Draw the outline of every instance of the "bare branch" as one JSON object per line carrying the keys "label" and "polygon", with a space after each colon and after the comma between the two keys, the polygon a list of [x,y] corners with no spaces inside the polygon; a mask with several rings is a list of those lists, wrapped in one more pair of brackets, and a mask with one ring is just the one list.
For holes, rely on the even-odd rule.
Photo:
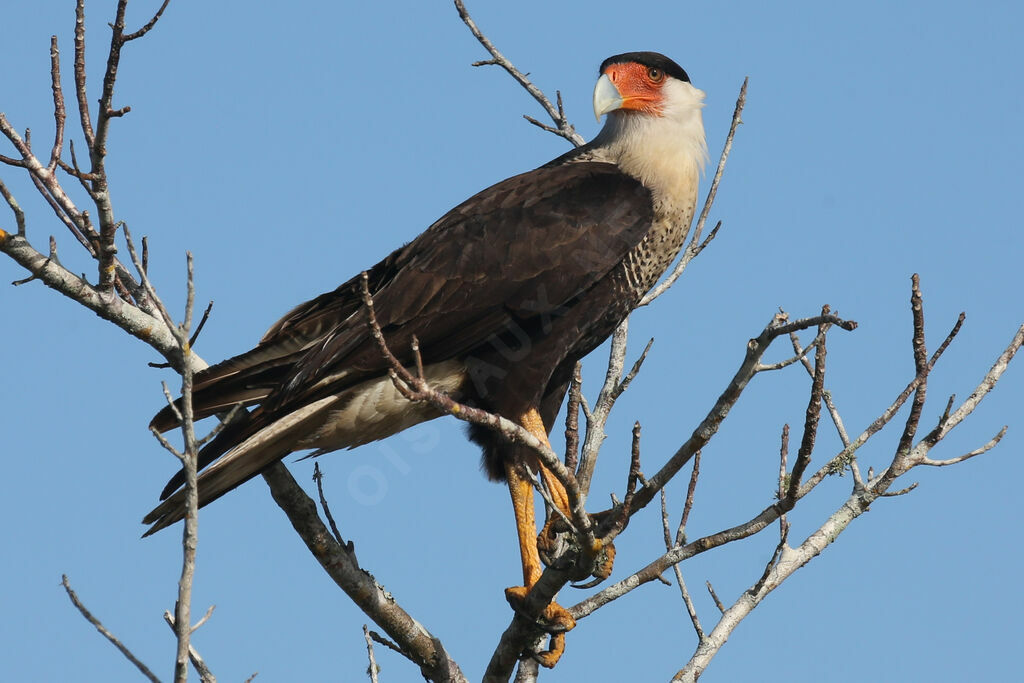
{"label": "bare branch", "polygon": [[999,380],[1016,353],[1024,342],[1024,323],[1018,329],[1013,339],[1000,355],[983,379],[971,394],[958,409],[944,417],[940,424],[919,443],[915,450],[922,451],[920,457],[924,456],[932,447],[961,422],[972,412]]}
{"label": "bare branch", "polygon": [[61,83],[59,54],[57,36],[53,35],[51,39],[51,87],[53,96],[55,127],[54,141],[49,162],[46,169],[52,173],[55,169],[62,152],[65,128],[66,112]]}
{"label": "bare branch", "polygon": [[[914,377],[890,405],[855,439],[808,479],[802,490],[809,490],[818,484],[821,479],[842,469],[848,463],[852,463],[854,455],[868,440],[886,426],[896,414],[920,383],[920,378]],[[929,360],[929,369],[933,368],[961,329],[965,316],[961,313],[957,321],[942,343]],[[874,480],[873,476],[869,473],[868,480]]]}
{"label": "bare branch", "polygon": [[756,374],[761,358],[774,339],[794,331],[828,323],[846,330],[856,329],[856,322],[843,320],[830,313],[790,322],[784,314],[778,314],[764,329],[759,336],[749,341],[744,359],[736,373],[713,407],[687,440],[658,472],[648,480],[647,484],[637,492],[633,513],[647,505],[656,493],[686,464],[696,451],[700,450],[713,437],[752,377]]}
{"label": "bare branch", "polygon": [[370,637],[376,642],[384,646],[409,659],[412,661],[412,658],[400,647],[397,644],[382,636],[374,630],[370,630],[369,633]]}
{"label": "bare branch", "polygon": [[640,356],[634,363],[630,370],[621,381],[616,384],[613,389],[612,394],[612,399],[618,399],[625,391],[639,372],[654,342],[654,338],[650,338]]}
{"label": "bare branch", "polygon": [[203,617],[192,626],[191,629],[192,633],[194,633],[206,623],[208,622],[212,615],[217,605],[211,605],[207,610]]}
{"label": "bare branch", "polygon": [[62,584],[67,594],[74,605],[83,616],[87,620],[133,664],[147,678],[154,683],[159,683],[160,679],[156,677],[148,667],[144,664],[86,608],[70,585],[67,575],[62,575]]}
{"label": "bare branch", "polygon": [[[824,386],[825,364],[827,352],[824,339],[817,346],[815,357],[815,370],[808,404],[805,415],[805,420],[801,444],[798,451],[797,460],[791,473],[786,497],[793,500],[798,492],[803,474],[810,460],[816,438],[820,414]],[[827,328],[826,324],[822,323],[819,327],[818,337],[823,337]],[[822,309],[822,316],[829,314],[829,307],[825,305]]]}
{"label": "bare branch", "polygon": [[165,0],[153,17],[142,27],[138,30],[123,36],[123,41],[128,42],[140,38],[150,31],[155,25],[162,15],[170,0]]}
{"label": "bare branch", "polygon": [[[535,658],[526,658],[519,661],[516,671],[516,675],[514,679],[514,683],[534,683],[538,678],[540,670],[540,666]],[[543,635],[537,639],[538,643],[534,645],[534,650],[538,650],[542,647],[539,643],[543,640]]]}
{"label": "bare branch", "polygon": [[734,136],[739,124],[742,123],[741,115],[746,101],[746,94],[749,77],[742,84],[736,104],[729,132],[701,213],[698,219],[690,241],[676,265],[666,279],[644,296],[637,307],[648,305],[670,288],[682,274],[691,260],[703,250],[717,234],[722,222],[719,222],[703,243],[699,243],[702,231],[715,198],[720,181],[731,149]]}
{"label": "bare branch", "polygon": [[361,610],[401,645],[423,673],[431,679],[464,683],[466,678],[442,646],[441,641],[400,607],[394,596],[377,583],[371,575],[360,568],[353,555],[337,542],[317,515],[315,504],[290,475],[284,464],[276,463],[262,472],[276,502],[285,512],[293,527],[325,571]]}
{"label": "bare branch", "polygon": [[[193,646],[189,645],[188,652],[190,661],[200,676],[200,680],[204,683],[216,683],[216,678],[205,662]],[[163,616],[166,623],[171,627],[172,631],[177,632],[175,619],[169,611],[165,611]],[[213,608],[211,607],[204,618],[191,629],[193,632],[206,621],[212,612]]]}
{"label": "bare branch", "polygon": [[364,638],[366,642],[369,664],[368,669],[368,673],[371,683],[378,683],[378,673],[379,669],[375,657],[373,645],[373,640],[370,635],[367,625],[364,623],[363,628]]}
{"label": "bare branch", "polygon": [[[673,568],[678,587],[686,610],[699,640],[704,638],[704,632],[681,571],[678,564],[674,564]],[[663,531],[666,550],[672,550],[673,544],[670,534],[666,501],[666,495],[663,488],[660,492]]]}
{"label": "bare branch", "polygon": [[708,579],[706,585],[708,591],[719,611],[723,613],[725,612],[725,608],[723,604],[715,592],[711,583]]}
{"label": "bare branch", "polygon": [[926,399],[927,379],[930,368],[927,359],[924,334],[923,302],[919,284],[919,276],[915,273],[912,278],[911,308],[913,316],[913,353],[916,371],[916,378],[919,382],[904,429],[897,448],[897,459],[902,462],[904,455],[908,453],[916,433],[924,404]]}
{"label": "bare branch", "polygon": [[699,449],[694,455],[691,475],[688,486],[682,514],[676,532],[674,544],[679,545],[685,544],[686,540],[686,529],[690,513],[693,507],[695,491],[700,472],[701,451]]}
{"label": "bare branch", "polygon": [[[18,237],[24,238],[26,234],[26,225],[24,213],[19,204],[3,182],[0,179],[0,194],[11,209],[14,215],[17,228],[17,233]],[[5,231],[0,230],[0,242],[5,241],[8,235]]]}
{"label": "bare branch", "polygon": [[584,495],[588,494],[598,454],[605,437],[604,428],[609,414],[618,396],[616,392],[621,380],[626,355],[629,323],[626,317],[612,333],[609,358],[605,379],[594,407],[587,416],[587,423],[577,476],[579,481],[580,488]]}
{"label": "bare branch", "polygon": [[188,342],[190,348],[194,346],[200,334],[209,318],[214,302],[211,300],[205,309],[199,323]]}
{"label": "bare branch", "polygon": [[982,446],[969,452],[957,457],[943,460],[933,460],[926,457],[921,460],[920,464],[929,466],[942,467],[956,464],[982,454],[990,450],[999,443],[1008,430],[1008,426],[1003,426],[996,435]]}
{"label": "bare branch", "polygon": [[74,67],[76,96],[79,110],[81,127],[88,147],[92,147],[94,143],[94,136],[88,104],[88,98],[86,84],[85,59],[85,33],[84,0],[76,0],[75,51],[75,62]]}
{"label": "bare branch", "polygon": [[191,326],[194,301],[194,275],[192,254],[186,252],[187,284],[186,307],[183,324],[180,328],[172,327],[180,348],[181,396],[180,408],[183,443],[182,464],[185,477],[185,515],[182,534],[183,558],[174,615],[174,621],[178,644],[175,666],[175,680],[179,683],[186,683],[188,670],[187,666],[190,654],[191,622],[191,596],[194,577],[198,531],[198,448],[194,429],[192,393],[193,385],[193,367],[189,359],[191,352],[187,339]]}
{"label": "bare branch", "polygon": [[127,306],[103,296],[75,273],[70,272],[55,260],[48,258],[36,250],[22,237],[4,233],[0,238],[0,250],[22,266],[46,285],[91,310],[104,319],[113,323],[128,333],[147,343],[169,360],[176,354],[178,345],[170,330],[160,320],[133,306]]}
{"label": "bare branch", "polygon": [[585,142],[565,116],[561,106],[560,95],[558,106],[553,105],[543,92],[532,83],[529,78],[515,67],[494,45],[483,33],[470,16],[462,0],[454,0],[459,16],[474,36],[493,57],[489,60],[475,62],[473,66],[493,65],[500,66],[520,84],[544,109],[555,124],[554,129],[528,117],[525,118],[544,129],[568,140],[576,146],[581,146]]}
{"label": "bare branch", "polygon": [[[844,447],[849,447],[851,442],[842,419],[834,403],[831,391],[825,389],[822,393],[823,400]],[[849,467],[853,476],[855,489],[863,488],[864,484],[855,455],[852,451],[848,456],[836,462],[833,472],[841,474],[845,467]],[[800,356],[801,363],[813,380],[814,370],[812,365],[806,356],[807,349],[803,349],[796,333],[791,333],[790,337],[794,351]]]}
{"label": "bare branch", "polygon": [[880,494],[880,497],[896,497],[900,496],[905,495],[916,489],[918,486],[918,482],[915,482],[910,485],[902,489],[895,491],[888,491]]}
{"label": "bare branch", "polygon": [[322,485],[323,475],[319,467],[319,462],[314,462],[314,471],[312,477],[316,485],[321,506],[326,516],[332,532],[338,543],[351,549],[353,544],[346,544],[336,524],[324,494]]}
{"label": "bare branch", "polygon": [[231,423],[240,412],[244,409],[244,405],[240,403],[232,407],[230,411],[218,421],[218,424],[205,436],[197,440],[197,447],[201,447],[215,438],[227,425]]}
{"label": "bare branch", "polygon": [[582,370],[581,363],[576,362],[568,391],[565,437],[566,448],[565,453],[565,466],[571,472],[575,472],[579,454],[579,416],[581,400]]}

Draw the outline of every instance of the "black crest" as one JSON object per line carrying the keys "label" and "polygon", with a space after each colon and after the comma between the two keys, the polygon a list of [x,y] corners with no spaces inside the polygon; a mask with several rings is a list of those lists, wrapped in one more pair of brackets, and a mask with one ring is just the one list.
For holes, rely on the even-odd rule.
{"label": "black crest", "polygon": [[599,74],[603,73],[608,66],[625,63],[638,63],[648,67],[658,68],[675,79],[685,82],[691,82],[685,70],[672,60],[659,53],[647,51],[624,53],[610,57],[603,61],[599,69]]}

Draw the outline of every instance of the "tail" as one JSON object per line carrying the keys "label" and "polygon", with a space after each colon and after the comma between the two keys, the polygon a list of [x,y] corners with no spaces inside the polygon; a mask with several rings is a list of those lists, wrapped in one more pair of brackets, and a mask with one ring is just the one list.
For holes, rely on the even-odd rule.
{"label": "tail", "polygon": [[[296,444],[301,442],[301,436],[313,432],[339,399],[335,396],[329,396],[282,417],[246,436],[244,432],[252,430],[257,411],[237,429],[227,428],[200,453],[200,466],[210,462],[227,449],[226,454],[200,473],[198,479],[199,507],[206,505],[254,477],[267,467],[297,449]],[[162,496],[167,498],[143,518],[142,523],[152,525],[142,536],[148,536],[185,518],[185,490],[182,488],[168,495],[184,482],[184,474],[178,473],[169,483]],[[231,442],[239,438],[245,438],[232,448]]]}

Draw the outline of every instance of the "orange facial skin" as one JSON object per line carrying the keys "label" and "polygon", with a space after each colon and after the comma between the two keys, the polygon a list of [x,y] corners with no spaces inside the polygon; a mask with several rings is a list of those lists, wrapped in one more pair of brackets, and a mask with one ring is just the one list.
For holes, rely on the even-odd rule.
{"label": "orange facial skin", "polygon": [[620,109],[637,111],[652,114],[662,114],[663,98],[662,90],[666,77],[662,70],[633,62],[629,63],[614,64],[607,67],[605,73],[615,86],[622,98],[622,104]]}

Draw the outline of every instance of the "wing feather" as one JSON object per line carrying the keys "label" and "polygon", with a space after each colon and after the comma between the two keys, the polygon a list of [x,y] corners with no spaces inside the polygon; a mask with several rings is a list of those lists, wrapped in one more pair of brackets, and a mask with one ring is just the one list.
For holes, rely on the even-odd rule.
{"label": "wing feather", "polygon": [[[466,356],[515,321],[551,314],[580,297],[610,272],[645,237],[655,216],[650,191],[609,163],[586,161],[548,165],[498,183],[451,210],[413,241],[387,257],[367,272],[376,314],[392,351],[404,362],[411,363],[411,336],[417,335],[425,364]],[[386,365],[367,329],[359,276],[293,309],[272,326],[255,349],[210,367],[196,376],[195,414],[208,415],[237,400],[261,405],[247,417],[245,427],[220,434],[214,454],[225,453],[203,481],[216,483],[209,495],[218,496],[290,449],[282,440],[310,420],[310,409],[358,382],[386,373]],[[153,421],[163,430],[175,426],[172,412],[165,408]],[[146,519],[163,519],[178,499],[173,495]],[[254,434],[275,435],[267,444],[250,444]],[[243,464],[249,453],[258,454],[253,463]]]}

